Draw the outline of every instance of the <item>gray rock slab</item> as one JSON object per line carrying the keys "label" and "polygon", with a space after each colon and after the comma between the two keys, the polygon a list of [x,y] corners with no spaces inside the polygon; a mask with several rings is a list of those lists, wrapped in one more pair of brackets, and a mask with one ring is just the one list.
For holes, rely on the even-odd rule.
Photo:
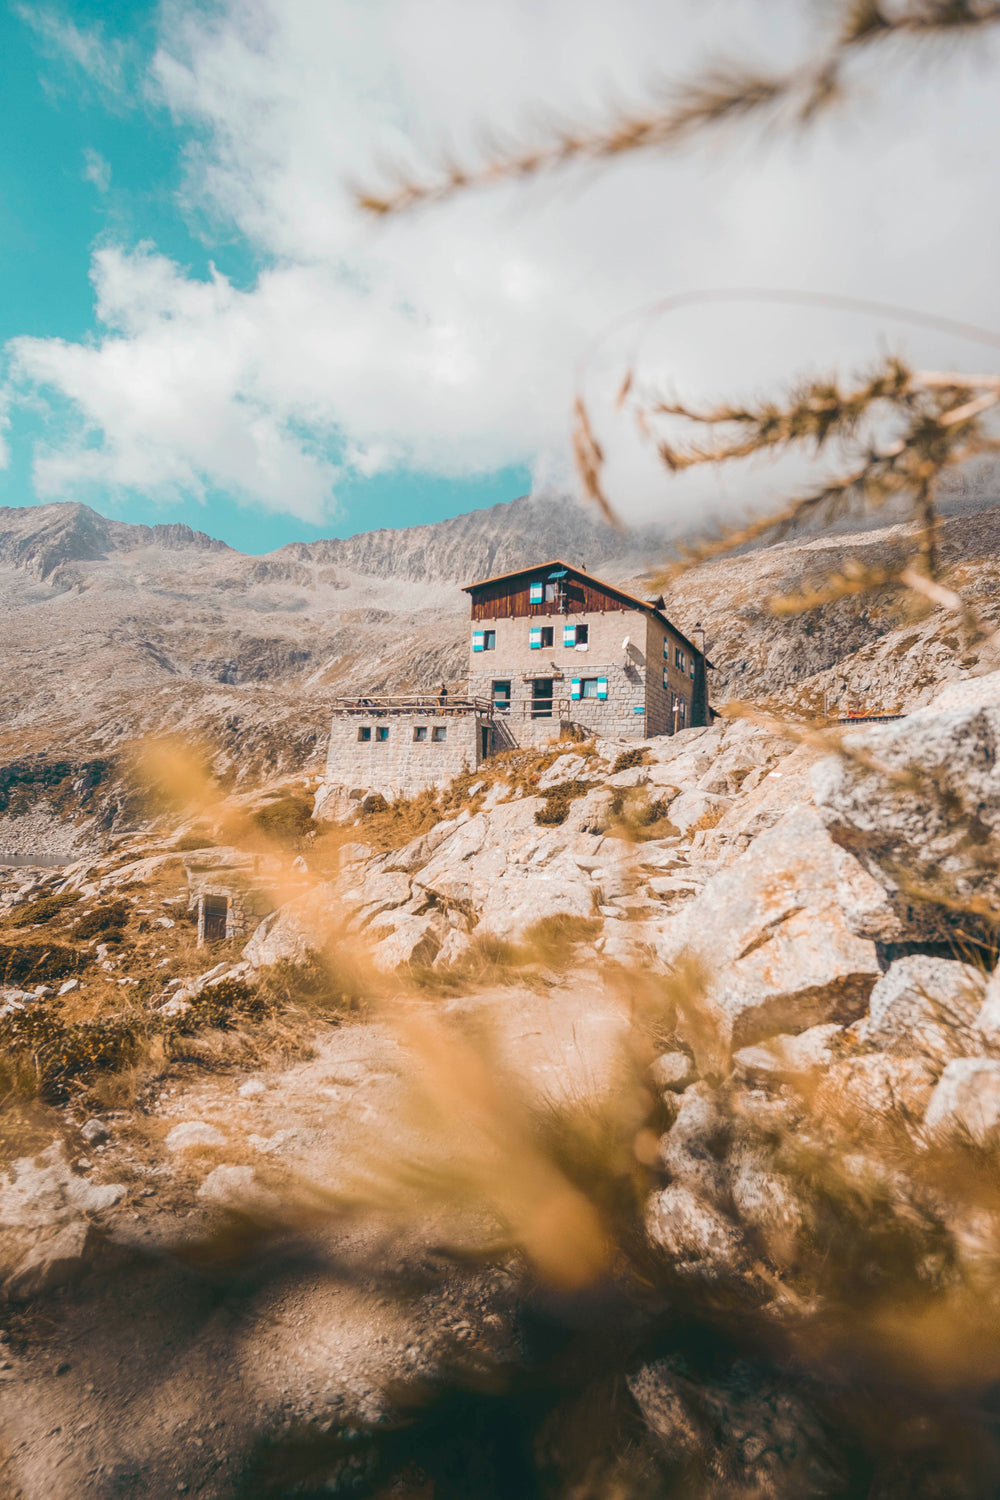
{"label": "gray rock slab", "polygon": [[658,957],[671,965],[688,953],[700,962],[706,983],[705,1006],[718,1029],[720,1045],[737,1049],[781,1032],[799,1032],[821,1023],[852,1021],[864,1013],[869,995],[881,971],[874,944],[850,932],[837,900],[837,874],[834,845],[815,812],[806,808],[794,810],[725,869],[710,877],[703,890],[666,925],[657,945]]}
{"label": "gray rock slab", "polygon": [[836,842],[857,856],[872,876],[882,884],[908,939],[948,941],[958,933],[988,938],[994,930],[992,914],[1000,905],[1000,864],[997,853],[1000,830],[1000,707],[982,706],[939,712],[924,709],[897,723],[877,726],[849,737],[847,756],[827,756],[812,769],[815,801]]}

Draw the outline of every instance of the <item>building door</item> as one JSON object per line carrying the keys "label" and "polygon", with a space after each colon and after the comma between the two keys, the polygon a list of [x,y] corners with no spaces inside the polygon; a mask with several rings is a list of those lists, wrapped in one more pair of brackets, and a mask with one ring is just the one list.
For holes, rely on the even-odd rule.
{"label": "building door", "polygon": [[553,678],[538,678],[532,682],[532,698],[531,715],[532,719],[551,718],[553,711]]}
{"label": "building door", "polygon": [[485,726],[480,726],[480,740],[481,760],[485,760],[489,757],[490,743],[490,729]]}
{"label": "building door", "polygon": [[207,895],[204,898],[204,941],[208,943],[219,941],[225,939],[226,934],[228,911],[228,900],[227,896]]}

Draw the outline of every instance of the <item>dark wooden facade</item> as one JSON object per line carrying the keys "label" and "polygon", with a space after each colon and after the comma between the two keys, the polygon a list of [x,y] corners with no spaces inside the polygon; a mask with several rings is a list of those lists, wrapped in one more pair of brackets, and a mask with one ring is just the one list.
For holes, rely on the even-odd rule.
{"label": "dark wooden facade", "polygon": [[648,609],[646,604],[597,580],[567,568],[565,578],[556,581],[556,599],[534,604],[530,603],[530,586],[533,582],[548,581],[548,572],[565,565],[554,563],[520,573],[468,586],[472,602],[471,617],[473,621],[503,618],[523,618]]}

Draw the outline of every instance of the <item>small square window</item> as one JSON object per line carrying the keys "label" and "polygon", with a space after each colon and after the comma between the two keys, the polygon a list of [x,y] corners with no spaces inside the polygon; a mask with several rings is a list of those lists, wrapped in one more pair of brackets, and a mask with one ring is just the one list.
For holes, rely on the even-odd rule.
{"label": "small square window", "polygon": [[666,665],[663,669],[663,688],[669,688],[669,671]]}
{"label": "small square window", "polygon": [[487,651],[495,650],[496,646],[496,632],[491,630],[484,631],[483,645],[483,649]]}
{"label": "small square window", "polygon": [[389,737],[389,730],[388,726],[376,726],[376,741],[381,742],[387,741]]}
{"label": "small square window", "polygon": [[545,602],[551,603],[556,601],[557,595],[557,584],[546,581],[545,588]]}
{"label": "small square window", "polygon": [[598,694],[598,679],[582,679],[581,684],[581,696],[584,698],[597,698]]}
{"label": "small square window", "polygon": [[541,627],[541,644],[543,648],[552,648],[554,639],[554,627]]}
{"label": "small square window", "polygon": [[372,730],[370,726],[363,726],[358,729],[358,742],[370,742],[372,738]]}
{"label": "small square window", "polygon": [[586,624],[576,625],[575,645],[586,645],[589,641],[589,626]]}
{"label": "small square window", "polygon": [[439,743],[446,740],[447,732],[446,726],[436,726],[432,728],[432,740]]}
{"label": "small square window", "polygon": [[416,726],[414,729],[413,739],[417,742],[427,741],[427,726]]}

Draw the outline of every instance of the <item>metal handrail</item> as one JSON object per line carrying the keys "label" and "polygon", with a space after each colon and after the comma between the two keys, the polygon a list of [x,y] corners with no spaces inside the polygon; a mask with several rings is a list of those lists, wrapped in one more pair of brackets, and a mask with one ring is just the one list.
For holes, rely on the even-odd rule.
{"label": "metal handrail", "polygon": [[447,694],[443,697],[436,693],[401,695],[364,694],[353,697],[341,697],[334,700],[334,711],[350,715],[368,716],[389,713],[425,713],[429,714],[476,713],[486,717],[492,717],[495,705],[487,699],[475,698]]}

